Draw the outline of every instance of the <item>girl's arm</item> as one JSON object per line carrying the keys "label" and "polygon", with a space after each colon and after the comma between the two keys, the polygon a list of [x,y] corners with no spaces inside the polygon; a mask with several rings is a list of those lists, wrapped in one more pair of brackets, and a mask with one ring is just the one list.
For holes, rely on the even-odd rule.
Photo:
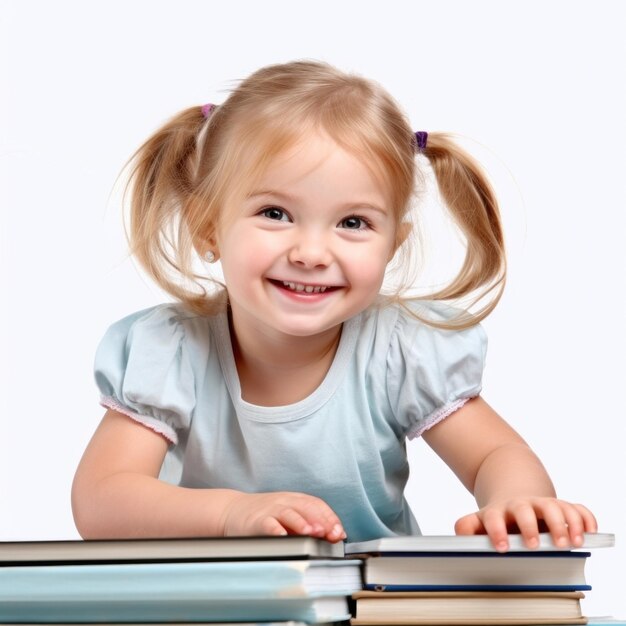
{"label": "girl's arm", "polygon": [[286,492],[250,494],[228,489],[189,489],[171,485],[159,480],[158,475],[168,447],[167,439],[116,411],[108,410],[88,446],[78,467],[72,489],[72,506],[77,530],[85,538],[173,537],[196,536],[309,534],[335,541],[345,538],[345,534],[337,516],[322,500],[305,494]]}
{"label": "girl's arm", "polygon": [[541,462],[521,437],[479,397],[469,401],[460,409],[425,432],[422,436],[429,445],[447,464],[476,498],[479,510],[458,520],[455,526],[456,534],[487,533],[498,551],[508,550],[508,529],[518,528],[529,548],[537,547],[540,527],[545,526],[550,533],[556,546],[564,548],[581,545],[583,532],[596,532],[597,526],[595,518],[584,506],[570,503],[557,499],[553,485]]}

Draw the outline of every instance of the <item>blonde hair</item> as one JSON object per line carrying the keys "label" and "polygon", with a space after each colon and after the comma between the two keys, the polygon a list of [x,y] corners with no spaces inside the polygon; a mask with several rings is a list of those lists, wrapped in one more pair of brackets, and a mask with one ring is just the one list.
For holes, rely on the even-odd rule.
{"label": "blonde hair", "polygon": [[[410,210],[418,176],[415,135],[397,104],[381,86],[364,78],[342,72],[325,63],[300,61],[262,68],[241,83],[224,102],[206,117],[199,106],[182,111],[147,140],[133,156],[127,190],[130,194],[130,218],[129,239],[131,250],[149,275],[170,294],[200,314],[212,314],[216,309],[217,300],[207,288],[214,281],[193,269],[198,259],[206,250],[217,229],[230,217],[224,207],[233,206],[246,196],[274,158],[299,141],[309,131],[322,130],[341,146],[363,159],[389,191],[397,232],[396,247],[400,247],[404,240],[402,224]],[[473,294],[476,303],[489,294],[491,299],[474,314],[463,314],[447,322],[423,321],[445,328],[463,328],[482,320],[496,306],[505,282],[505,258],[502,232],[496,199],[487,180],[476,163],[445,134],[431,133],[422,154],[430,160],[441,194],[467,241],[466,258],[456,278],[448,285],[423,299],[453,301]],[[400,288],[391,299],[404,302]]]}

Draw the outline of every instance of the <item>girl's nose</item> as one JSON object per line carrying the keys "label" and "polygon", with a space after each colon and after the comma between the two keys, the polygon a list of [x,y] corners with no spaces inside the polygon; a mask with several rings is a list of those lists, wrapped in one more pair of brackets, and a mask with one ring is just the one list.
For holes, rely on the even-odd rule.
{"label": "girl's nose", "polygon": [[331,253],[327,242],[323,236],[312,234],[305,235],[303,234],[292,245],[288,253],[288,258],[290,262],[301,267],[309,269],[317,267],[325,267],[329,265],[331,261]]}

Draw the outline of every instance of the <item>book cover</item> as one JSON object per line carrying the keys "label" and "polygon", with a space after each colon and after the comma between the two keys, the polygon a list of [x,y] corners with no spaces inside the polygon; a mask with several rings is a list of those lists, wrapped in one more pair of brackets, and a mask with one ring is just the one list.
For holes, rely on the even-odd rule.
{"label": "book cover", "polygon": [[560,591],[591,590],[585,579],[584,568],[589,552],[547,552],[481,553],[425,552],[390,556],[386,555],[366,557],[364,565],[364,588],[382,591],[439,590],[513,590],[520,591],[543,590]]}
{"label": "book cover", "polygon": [[345,620],[350,617],[347,597],[361,588],[360,560],[274,560],[270,561],[190,562],[18,566],[0,567],[0,622],[116,622],[281,621],[290,620],[312,622]]}
{"label": "book cover", "polygon": [[428,625],[445,624],[451,626],[475,624],[585,624],[587,620],[581,613],[580,601],[585,595],[580,592],[403,592],[394,593],[364,591],[353,594],[356,601],[356,615],[352,621],[353,625],[412,624]]}
{"label": "book cover", "polygon": [[294,559],[317,558],[339,558],[344,556],[343,543],[331,543],[311,536],[288,536],[180,538],[173,539],[87,540],[16,542],[0,542],[0,564],[27,562],[38,563],[52,563],[134,561],[194,560],[253,559],[289,558]]}
{"label": "book cover", "polygon": [[[421,536],[405,536],[385,537],[368,541],[347,543],[344,550],[346,555],[385,553],[440,552],[496,552],[487,535],[423,535]],[[509,534],[509,552],[563,551],[563,548],[559,548],[554,545],[549,533],[540,533],[539,537],[540,541],[538,549],[531,550],[524,545],[521,535]],[[584,533],[584,544],[578,548],[586,550],[614,546],[615,538],[613,534],[605,533]]]}

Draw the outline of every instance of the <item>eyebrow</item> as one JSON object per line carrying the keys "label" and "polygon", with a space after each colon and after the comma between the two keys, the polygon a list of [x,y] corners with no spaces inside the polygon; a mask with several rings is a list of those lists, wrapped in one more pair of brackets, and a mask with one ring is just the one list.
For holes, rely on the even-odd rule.
{"label": "eyebrow", "polygon": [[287,193],[278,191],[268,190],[261,190],[263,191],[254,192],[248,195],[246,199],[253,199],[260,196],[271,196],[290,201],[294,201],[295,197]]}
{"label": "eyebrow", "polygon": [[[279,191],[269,190],[264,190],[260,191],[255,191],[247,196],[248,201],[259,197],[274,197],[285,201],[292,202],[296,200],[296,197],[288,193]],[[341,207],[347,210],[369,209],[380,213],[386,216],[390,213],[383,208],[370,202],[357,202],[359,201],[347,203]]]}

